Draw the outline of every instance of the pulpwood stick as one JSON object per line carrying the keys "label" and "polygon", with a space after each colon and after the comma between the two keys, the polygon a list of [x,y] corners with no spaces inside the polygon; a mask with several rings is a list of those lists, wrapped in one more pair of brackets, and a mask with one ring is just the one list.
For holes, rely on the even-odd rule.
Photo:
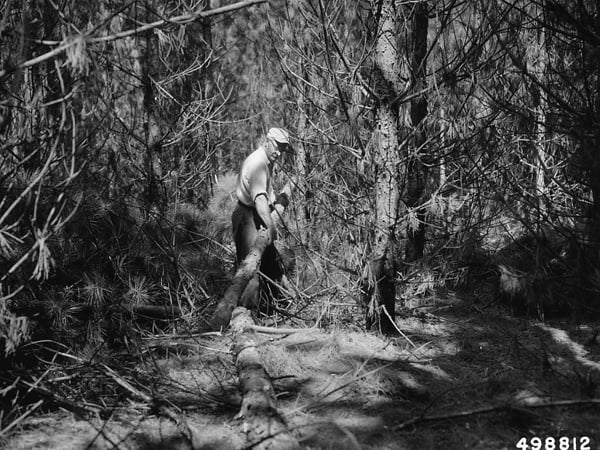
{"label": "pulpwood stick", "polygon": [[[226,327],[229,323],[232,316],[232,312],[237,305],[247,285],[257,272],[259,268],[262,256],[269,243],[268,229],[263,228],[258,231],[258,235],[251,250],[242,262],[235,274],[229,287],[215,309],[210,324],[212,330],[219,330]],[[281,222],[283,213],[285,209],[284,205],[276,204],[271,214],[271,216],[277,227]]]}
{"label": "pulpwood stick", "polygon": [[249,282],[258,270],[262,256],[268,244],[269,240],[268,231],[265,229],[261,229],[252,248],[237,270],[229,287],[215,309],[210,323],[213,330],[219,330],[226,327],[229,323],[232,317],[232,313]]}

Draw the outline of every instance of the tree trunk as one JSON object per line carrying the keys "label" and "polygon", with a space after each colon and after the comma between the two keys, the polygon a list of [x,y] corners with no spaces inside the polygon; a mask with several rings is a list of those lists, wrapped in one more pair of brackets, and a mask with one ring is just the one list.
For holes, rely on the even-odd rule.
{"label": "tree trunk", "polygon": [[[143,107],[144,121],[143,125],[145,145],[143,163],[146,184],[144,195],[148,213],[152,211],[162,213],[165,205],[165,201],[161,187],[161,170],[162,134],[156,99],[157,94],[153,82],[159,79],[159,69],[162,65],[158,54],[159,50],[159,43],[155,30],[151,29],[144,33],[145,41],[145,50],[143,55],[142,68]],[[146,23],[151,22],[155,17],[150,13],[156,10],[153,0],[146,0]]]}
{"label": "tree trunk", "polygon": [[[530,90],[533,103],[533,121],[532,158],[531,167],[533,168],[534,184],[532,195],[535,200],[536,204],[532,206],[536,209],[531,219],[535,220],[535,229],[539,232],[540,225],[546,214],[545,194],[546,146],[546,115],[548,94],[546,88],[548,86],[547,67],[548,56],[546,39],[547,35],[544,26],[539,25],[530,31],[532,35],[528,41],[527,60],[527,71],[536,81],[531,83]],[[545,20],[543,6],[532,4],[530,13],[536,24],[543,24]]]}
{"label": "tree trunk", "polygon": [[[210,17],[206,17],[186,25],[186,44],[182,50],[186,66],[200,62],[203,66],[197,73],[186,77],[182,85],[180,101],[182,105],[187,105],[190,99],[201,100],[206,106],[200,114],[206,118],[210,118],[212,114],[210,99],[213,91],[213,60],[211,55],[212,43],[212,21]],[[182,174],[189,173],[191,168],[197,172],[201,171],[205,155],[211,155],[213,176],[207,177],[212,190],[214,179],[221,169],[219,166],[222,156],[211,151],[213,145],[210,138],[211,134],[211,121],[202,119],[193,135],[194,143],[187,143],[181,147],[195,149],[179,157],[180,165],[178,172]],[[187,202],[196,203],[200,200],[201,192],[188,185],[184,185],[183,197]],[[200,8],[204,11],[211,9],[211,0],[201,0]],[[183,67],[179,70],[184,70],[188,67]]]}
{"label": "tree trunk", "polygon": [[376,324],[383,333],[394,333],[395,306],[396,230],[400,192],[398,183],[400,162],[398,144],[398,107],[395,101],[398,93],[399,73],[399,57],[396,44],[397,34],[397,25],[393,0],[384,0],[382,5],[379,28],[381,33],[376,37],[375,60],[375,73],[379,103],[376,115],[376,130],[374,136],[374,151],[373,160],[376,177],[375,188],[375,202],[376,206],[374,240],[370,260],[366,266],[362,281],[364,297],[363,301],[366,306],[366,323],[367,329]]}
{"label": "tree trunk", "polygon": [[[309,90],[305,83],[303,83],[303,88],[298,97],[298,106],[299,110],[298,129],[299,144],[295,149],[295,163],[299,184],[298,189],[304,200],[298,204],[296,208],[298,233],[302,242],[308,242],[310,230],[308,226],[309,215],[308,210],[308,185],[307,181],[308,165],[307,145],[308,135],[308,110],[309,104],[308,100]],[[306,83],[310,82],[309,78],[309,74],[306,67],[306,62],[302,62],[302,69],[303,78]]]}

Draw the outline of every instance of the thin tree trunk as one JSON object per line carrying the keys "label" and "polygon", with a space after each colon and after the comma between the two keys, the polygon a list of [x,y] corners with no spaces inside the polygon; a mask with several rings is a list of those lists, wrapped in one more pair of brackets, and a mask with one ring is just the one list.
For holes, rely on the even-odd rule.
{"label": "thin tree trunk", "polygon": [[[198,72],[198,76],[194,75],[186,77],[182,90],[181,100],[183,105],[194,96],[199,96],[199,100],[206,100],[206,105],[210,105],[213,88],[213,60],[211,56],[212,42],[212,18],[204,17],[199,21],[188,24],[189,31],[186,35],[188,42],[183,50],[187,63],[197,60],[202,63],[202,69]],[[198,142],[192,147],[200,150],[192,152],[180,159],[179,173],[187,173],[191,167],[200,167],[204,162],[205,155],[211,155],[213,175],[208,178],[212,195],[213,182],[220,169],[219,165],[222,160],[221,147],[218,147],[218,154],[211,151],[212,144],[210,139],[211,133],[211,124],[209,120],[202,120],[201,125],[195,133],[195,138]],[[185,186],[184,199],[191,203],[198,202],[200,192],[189,186]],[[202,0],[201,10],[205,11],[212,9],[211,0]],[[201,114],[209,118],[212,112],[208,107]],[[196,91],[195,86],[200,86]]]}
{"label": "thin tree trunk", "polygon": [[[295,150],[295,165],[299,183],[298,190],[303,197],[303,201],[298,203],[296,208],[297,220],[297,224],[300,237],[303,242],[308,242],[310,230],[308,226],[309,215],[308,210],[308,185],[307,181],[308,165],[307,145],[308,135],[308,110],[309,103],[307,98],[309,90],[305,83],[304,86],[298,97],[299,116],[298,123],[298,131],[299,143]],[[302,72],[304,80],[309,83],[309,75],[306,66],[306,62],[302,63]]]}
{"label": "thin tree trunk", "polygon": [[398,107],[395,103],[399,78],[399,57],[396,44],[397,34],[397,23],[393,0],[383,0],[380,22],[375,51],[375,72],[379,102],[376,115],[376,130],[374,136],[374,149],[373,162],[376,175],[375,190],[375,223],[374,240],[371,257],[365,268],[363,279],[363,300],[366,306],[366,323],[367,329],[376,324],[383,333],[393,333],[395,329],[394,319],[395,315],[396,229],[400,193],[398,183],[400,162],[398,145]]}
{"label": "thin tree trunk", "polygon": [[[163,212],[165,200],[162,195],[160,183],[161,173],[161,133],[156,100],[156,94],[153,82],[159,78],[159,70],[161,63],[158,53],[159,49],[158,38],[154,30],[149,30],[144,33],[145,47],[142,64],[142,76],[143,104],[145,144],[143,164],[146,181],[144,196],[148,210],[147,212],[155,209],[159,212]],[[152,22],[151,11],[155,11],[153,0],[147,0],[146,10],[147,14],[146,22]]]}
{"label": "thin tree trunk", "polygon": [[[536,110],[536,165],[535,163],[536,177],[537,219],[538,224],[541,222],[546,214],[545,194],[546,146],[546,123],[547,93],[545,89],[540,89],[539,100]],[[548,58],[546,46],[546,35],[544,27],[540,27],[538,32],[537,41],[537,48],[538,56],[536,64],[539,72],[538,77],[542,86],[547,86],[547,62]],[[541,16],[539,20],[544,20]]]}
{"label": "thin tree trunk", "polygon": [[446,146],[446,138],[448,131],[449,126],[446,118],[445,109],[444,105],[440,105],[439,110],[439,114],[440,118],[441,126],[443,130],[440,136],[440,146],[442,150],[440,157],[439,163],[439,175],[438,180],[439,186],[443,191],[447,181],[446,164],[446,159],[444,155]]}

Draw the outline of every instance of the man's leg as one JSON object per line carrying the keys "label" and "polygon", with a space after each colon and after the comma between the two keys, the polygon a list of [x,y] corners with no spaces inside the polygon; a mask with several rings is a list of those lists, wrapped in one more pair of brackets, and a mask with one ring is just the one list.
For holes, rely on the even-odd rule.
{"label": "man's leg", "polygon": [[236,259],[237,267],[245,259],[253,245],[257,236],[257,230],[254,224],[254,221],[252,209],[244,206],[238,203],[232,215],[233,235],[236,248]]}

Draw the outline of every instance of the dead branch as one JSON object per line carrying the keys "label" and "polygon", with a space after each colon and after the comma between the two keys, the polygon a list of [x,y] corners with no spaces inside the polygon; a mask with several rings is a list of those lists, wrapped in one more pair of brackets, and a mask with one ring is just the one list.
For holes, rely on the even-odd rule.
{"label": "dead branch", "polygon": [[314,332],[319,329],[315,327],[307,328],[281,328],[261,326],[256,325],[252,325],[247,329],[255,332],[267,334],[286,335],[301,333],[307,333]]}
{"label": "dead branch", "polygon": [[40,385],[38,381],[31,383],[22,379],[19,384],[20,384],[26,387],[28,391],[33,392],[43,398],[50,403],[63,408],[82,417],[86,417],[86,415],[103,415],[107,413],[108,409],[95,405],[78,403],[68,399],[45,387]]}
{"label": "dead branch", "polygon": [[40,400],[31,406],[24,412],[10,423],[5,426],[0,431],[0,439],[4,436],[8,436],[10,430],[16,426],[23,421],[43,404],[45,400]]}
{"label": "dead branch", "polygon": [[165,405],[160,403],[159,399],[153,397],[141,391],[135,387],[111,368],[103,363],[100,367],[106,375],[113,379],[116,383],[130,393],[134,398],[150,405],[158,406],[157,411],[160,415],[168,418],[178,425],[182,425],[179,415],[171,408]]}
{"label": "dead branch", "polygon": [[148,403],[152,403],[153,400],[151,396],[137,389],[133,386],[126,380],[116,373],[113,369],[103,363],[101,366],[102,370],[120,386],[132,394],[135,399]]}

